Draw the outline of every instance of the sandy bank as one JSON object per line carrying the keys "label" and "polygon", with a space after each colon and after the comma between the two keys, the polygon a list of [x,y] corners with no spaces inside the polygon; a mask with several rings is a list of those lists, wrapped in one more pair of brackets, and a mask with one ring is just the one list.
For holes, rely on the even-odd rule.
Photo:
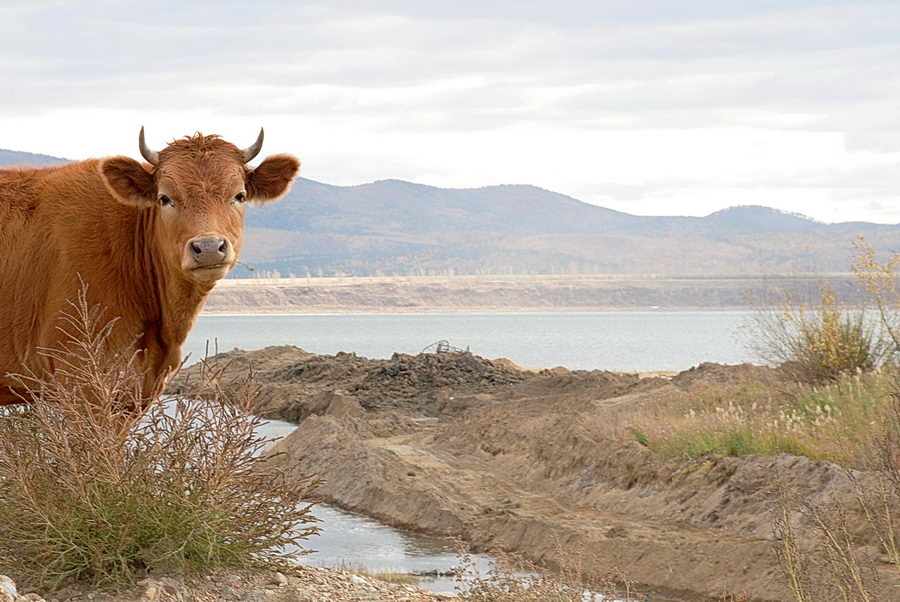
{"label": "sandy bank", "polygon": [[218,284],[205,305],[204,312],[210,314],[245,313],[347,313],[548,312],[584,312],[618,310],[746,309],[750,298],[764,296],[766,290],[782,291],[789,290],[800,297],[817,289],[825,277],[835,283],[839,291],[850,278],[842,274],[825,276],[772,277],[767,279],[720,276],[701,277],[595,276],[546,276],[524,275],[501,276],[315,278],[253,279],[227,279]]}
{"label": "sandy bank", "polygon": [[458,536],[480,549],[511,550],[551,566],[558,562],[560,548],[588,560],[588,570],[603,574],[617,567],[658,599],[707,600],[725,593],[749,592],[755,600],[792,600],[781,582],[770,520],[771,488],[776,473],[799,495],[815,500],[852,499],[845,472],[835,465],[793,456],[725,458],[690,467],[658,456],[629,438],[630,418],[636,410],[695,395],[709,385],[779,377],[772,370],[748,365],[727,367],[709,364],[667,378],[559,368],[530,373],[505,360],[486,360],[467,354],[396,355],[389,360],[370,360],[351,354],[317,356],[293,347],[277,347],[251,352],[232,351],[221,358],[228,364],[222,382],[243,377],[251,364],[262,386],[259,413],[300,423],[296,431],[278,444],[276,462],[299,474],[317,472],[326,482],[317,492],[323,500],[404,528]]}

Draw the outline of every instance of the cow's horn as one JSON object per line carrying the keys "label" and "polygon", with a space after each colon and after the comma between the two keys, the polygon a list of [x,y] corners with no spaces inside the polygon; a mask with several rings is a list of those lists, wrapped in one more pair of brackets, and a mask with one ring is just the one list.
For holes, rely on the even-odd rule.
{"label": "cow's horn", "polygon": [[144,159],[155,166],[159,160],[159,156],[158,152],[150,150],[145,141],[144,128],[142,125],[139,136],[139,144],[140,152]]}
{"label": "cow's horn", "polygon": [[256,157],[260,152],[262,147],[264,136],[264,130],[262,127],[256,141],[249,147],[243,150],[244,158],[244,162],[246,163],[250,161]]}

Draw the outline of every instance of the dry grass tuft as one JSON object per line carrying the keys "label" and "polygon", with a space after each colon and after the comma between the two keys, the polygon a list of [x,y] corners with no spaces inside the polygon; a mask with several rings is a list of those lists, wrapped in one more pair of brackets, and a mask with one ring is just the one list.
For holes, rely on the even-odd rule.
{"label": "dry grass tuft", "polygon": [[[104,319],[102,311],[88,307],[83,292],[65,317],[68,340],[62,349],[45,351],[59,367],[54,374],[21,375],[18,382],[34,399],[33,404],[0,410],[0,563],[29,585],[52,589],[76,580],[96,584],[126,584],[157,568],[185,573],[222,567],[280,566],[292,555],[284,551],[317,531],[305,500],[315,482],[310,478],[299,486],[255,459],[267,442],[255,432],[261,421],[245,411],[253,402],[255,390],[250,384],[226,397],[215,387],[215,371],[209,367],[198,382],[196,394],[154,403],[142,418],[130,408],[145,407],[145,400],[136,398],[140,377],[131,358],[116,357],[105,344],[116,321]],[[211,395],[219,401],[198,401]]]}
{"label": "dry grass tuft", "polygon": [[603,579],[589,579],[585,569],[591,565],[592,560],[579,549],[569,549],[558,543],[555,558],[559,567],[555,572],[540,567],[516,555],[498,553],[487,574],[483,575],[459,541],[457,554],[459,563],[455,570],[460,599],[472,602],[579,602],[609,600],[632,600],[644,598],[634,590],[634,584],[621,571],[613,570]]}
{"label": "dry grass tuft", "polygon": [[889,431],[893,409],[891,393],[896,385],[895,375],[887,372],[875,371],[866,374],[850,376],[819,386],[796,384],[788,388],[782,384],[760,382],[728,387],[711,386],[704,392],[693,397],[683,397],[636,414],[632,420],[634,438],[651,449],[670,457],[695,460],[708,456],[770,455],[787,453],[836,462],[847,466],[862,467],[877,450],[877,441]]}
{"label": "dry grass tuft", "polygon": [[890,429],[892,411],[891,394],[897,390],[900,353],[900,287],[896,270],[900,265],[900,254],[894,253],[880,264],[873,249],[860,238],[852,264],[859,284],[869,298],[869,307],[852,308],[838,302],[832,290],[826,284],[817,303],[807,307],[785,298],[780,308],[760,307],[750,330],[755,337],[751,345],[762,359],[778,365],[781,377],[778,381],[748,383],[738,387],[710,386],[706,392],[691,398],[674,399],[669,403],[643,412],[634,418],[633,437],[642,444],[666,455],[694,460],[706,456],[788,453],[837,462],[847,466],[862,467],[877,449],[876,442]]}
{"label": "dry grass tuft", "polygon": [[[834,499],[826,502],[818,502],[798,497],[779,479],[776,484],[772,519],[775,549],[786,585],[797,602],[826,602],[831,600],[871,602],[887,599],[888,593],[879,578],[879,565],[888,564],[900,577],[900,556],[898,552],[900,520],[900,489],[896,485],[900,467],[895,457],[900,450],[900,418],[885,443],[894,447],[888,448],[894,458],[886,465],[877,457],[864,477],[850,470],[846,470],[857,504],[844,504]],[[873,535],[886,562],[859,546],[859,536],[866,531]],[[851,520],[851,512],[864,515],[864,521]]]}

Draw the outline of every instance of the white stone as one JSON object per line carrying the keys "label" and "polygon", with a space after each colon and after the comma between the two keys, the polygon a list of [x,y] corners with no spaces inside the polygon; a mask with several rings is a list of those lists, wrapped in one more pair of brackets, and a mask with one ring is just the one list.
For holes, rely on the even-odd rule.
{"label": "white stone", "polygon": [[9,577],[5,575],[0,575],[0,593],[6,593],[14,599],[16,598],[18,594],[16,585],[14,581]]}
{"label": "white stone", "polygon": [[356,575],[352,575],[351,577],[351,581],[356,584],[368,584],[368,581],[364,578],[360,576]]}

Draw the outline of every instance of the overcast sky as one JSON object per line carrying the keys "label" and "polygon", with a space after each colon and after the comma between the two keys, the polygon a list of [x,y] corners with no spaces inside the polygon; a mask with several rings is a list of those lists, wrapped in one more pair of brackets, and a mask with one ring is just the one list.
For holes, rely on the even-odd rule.
{"label": "overcast sky", "polygon": [[0,1],[0,71],[5,79],[0,111],[0,147],[79,159],[121,153],[137,156],[137,131],[144,124],[153,147],[190,132],[218,133],[240,145],[249,145],[262,125],[268,134],[264,153],[291,152],[301,157],[305,177],[341,186],[394,177],[449,188],[525,182],[630,213],[700,215],[737,204],[763,204],[829,221],[862,220],[900,223],[900,2],[771,0],[573,1],[268,1],[88,2]]}

